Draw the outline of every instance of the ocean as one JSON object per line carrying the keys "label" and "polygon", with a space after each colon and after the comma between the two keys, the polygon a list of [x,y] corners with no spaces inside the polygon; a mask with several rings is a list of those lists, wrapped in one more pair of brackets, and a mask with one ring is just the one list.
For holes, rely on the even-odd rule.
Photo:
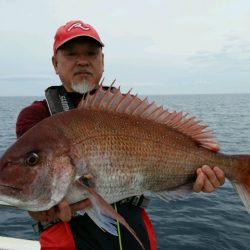
{"label": "ocean", "polygon": [[[184,199],[174,200],[167,203],[153,197],[147,210],[152,220],[156,233],[159,250],[224,250],[250,250],[250,217],[229,181],[226,181],[223,187],[219,188],[214,192],[210,194],[204,193],[193,193]],[[184,111],[196,116],[214,130],[223,153],[232,154],[250,154],[250,94],[228,95],[192,95],[150,96],[149,99],[163,105],[170,110]],[[29,104],[34,100],[42,99],[38,97],[0,97],[0,157],[8,146],[15,141],[15,121],[21,109]],[[33,222],[25,211],[11,208],[0,208],[0,235],[29,239],[38,239],[38,235],[32,231],[32,226]]]}

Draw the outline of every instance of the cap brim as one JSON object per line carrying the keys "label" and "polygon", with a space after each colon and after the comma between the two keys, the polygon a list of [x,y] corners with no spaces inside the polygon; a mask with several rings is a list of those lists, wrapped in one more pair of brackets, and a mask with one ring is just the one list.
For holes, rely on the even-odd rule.
{"label": "cap brim", "polygon": [[71,40],[79,37],[87,37],[91,38],[96,41],[96,42],[100,44],[101,47],[104,47],[104,44],[100,41],[94,37],[89,35],[79,34],[81,35],[78,35],[71,37],[67,39],[61,43],[55,48],[55,53],[59,48],[60,47]]}

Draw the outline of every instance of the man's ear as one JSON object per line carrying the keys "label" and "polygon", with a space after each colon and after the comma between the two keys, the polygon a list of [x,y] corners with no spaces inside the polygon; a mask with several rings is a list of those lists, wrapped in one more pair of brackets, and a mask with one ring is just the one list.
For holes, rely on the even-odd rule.
{"label": "man's ear", "polygon": [[104,54],[102,52],[102,59],[103,71],[104,73]]}
{"label": "man's ear", "polygon": [[58,74],[57,65],[58,63],[55,55],[54,57],[53,55],[52,59],[52,63],[54,67],[56,74]]}

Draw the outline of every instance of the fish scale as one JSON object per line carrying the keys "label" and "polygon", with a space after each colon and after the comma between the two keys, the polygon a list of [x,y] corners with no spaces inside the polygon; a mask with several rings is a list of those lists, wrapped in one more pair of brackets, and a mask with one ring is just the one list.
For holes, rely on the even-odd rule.
{"label": "fish scale", "polygon": [[[155,183],[149,187],[145,186],[139,190],[133,189],[133,196],[143,191],[156,191],[174,188],[184,184],[186,179],[191,179],[190,176],[193,176],[192,181],[195,177],[195,169],[204,164],[218,165],[223,167],[225,161],[221,154],[216,154],[209,150],[203,148],[199,146],[188,137],[172,129],[167,128],[161,124],[146,120],[141,120],[137,117],[121,114],[111,113],[103,110],[98,111],[96,110],[75,110],[75,112],[81,113],[82,117],[94,116],[88,120],[88,127],[84,129],[91,131],[91,135],[87,134],[81,138],[81,143],[86,144],[82,150],[87,157],[87,150],[84,149],[93,148],[87,142],[101,149],[109,156],[109,160],[115,165],[130,171],[130,177],[134,172],[129,170],[132,166],[135,173],[137,169],[145,179],[145,183]],[[177,171],[180,173],[179,178],[171,179],[171,173],[176,173],[175,177],[178,176]],[[104,172],[99,180],[105,181]],[[152,172],[153,167],[159,165],[156,171]],[[97,169],[106,169],[102,165]],[[110,169],[107,173],[108,177],[111,174]],[[80,124],[84,123],[84,119],[79,121]],[[158,178],[161,173],[164,178]],[[113,199],[110,201],[114,202],[118,199]],[[120,126],[122,126],[123,130],[119,130]],[[93,151],[95,155],[99,151]],[[132,158],[132,164],[128,165]],[[158,163],[161,158],[162,164]],[[163,140],[161,134],[165,135]],[[110,126],[110,120],[113,120]],[[78,118],[80,115],[75,114]],[[126,128],[123,124],[127,124]],[[114,175],[116,175],[114,168]]]}

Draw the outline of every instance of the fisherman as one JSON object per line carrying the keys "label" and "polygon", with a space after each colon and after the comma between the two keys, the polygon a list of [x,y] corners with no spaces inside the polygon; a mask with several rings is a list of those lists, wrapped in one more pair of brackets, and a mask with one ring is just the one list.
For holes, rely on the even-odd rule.
{"label": "fisherman", "polygon": [[[77,106],[83,96],[90,91],[94,92],[99,84],[104,71],[104,58],[103,49],[104,45],[95,29],[90,25],[78,20],[69,22],[59,28],[56,33],[54,39],[52,62],[56,73],[59,77],[62,85],[50,87],[46,91],[46,100],[36,101],[32,104],[21,111],[18,117],[16,125],[16,133],[18,138],[28,130],[45,118],[58,112],[66,111]],[[87,199],[74,204],[69,205],[66,200],[63,200],[56,206],[47,211],[37,212],[28,212],[34,220],[39,221],[38,225],[41,232],[40,239],[41,249],[92,249],[131,249],[135,250],[141,248],[137,241],[122,226],[118,233],[118,237],[106,233],[97,227],[89,218],[86,214],[80,215],[75,212],[81,210],[90,205],[90,201]],[[146,204],[147,199],[143,196],[130,198],[119,202],[113,205],[135,231],[146,249],[156,250],[156,240],[154,231],[150,220],[147,214],[143,208]],[[202,166],[197,171],[197,178],[192,189],[196,192],[211,192],[224,183],[224,174],[222,170],[217,167]]]}

